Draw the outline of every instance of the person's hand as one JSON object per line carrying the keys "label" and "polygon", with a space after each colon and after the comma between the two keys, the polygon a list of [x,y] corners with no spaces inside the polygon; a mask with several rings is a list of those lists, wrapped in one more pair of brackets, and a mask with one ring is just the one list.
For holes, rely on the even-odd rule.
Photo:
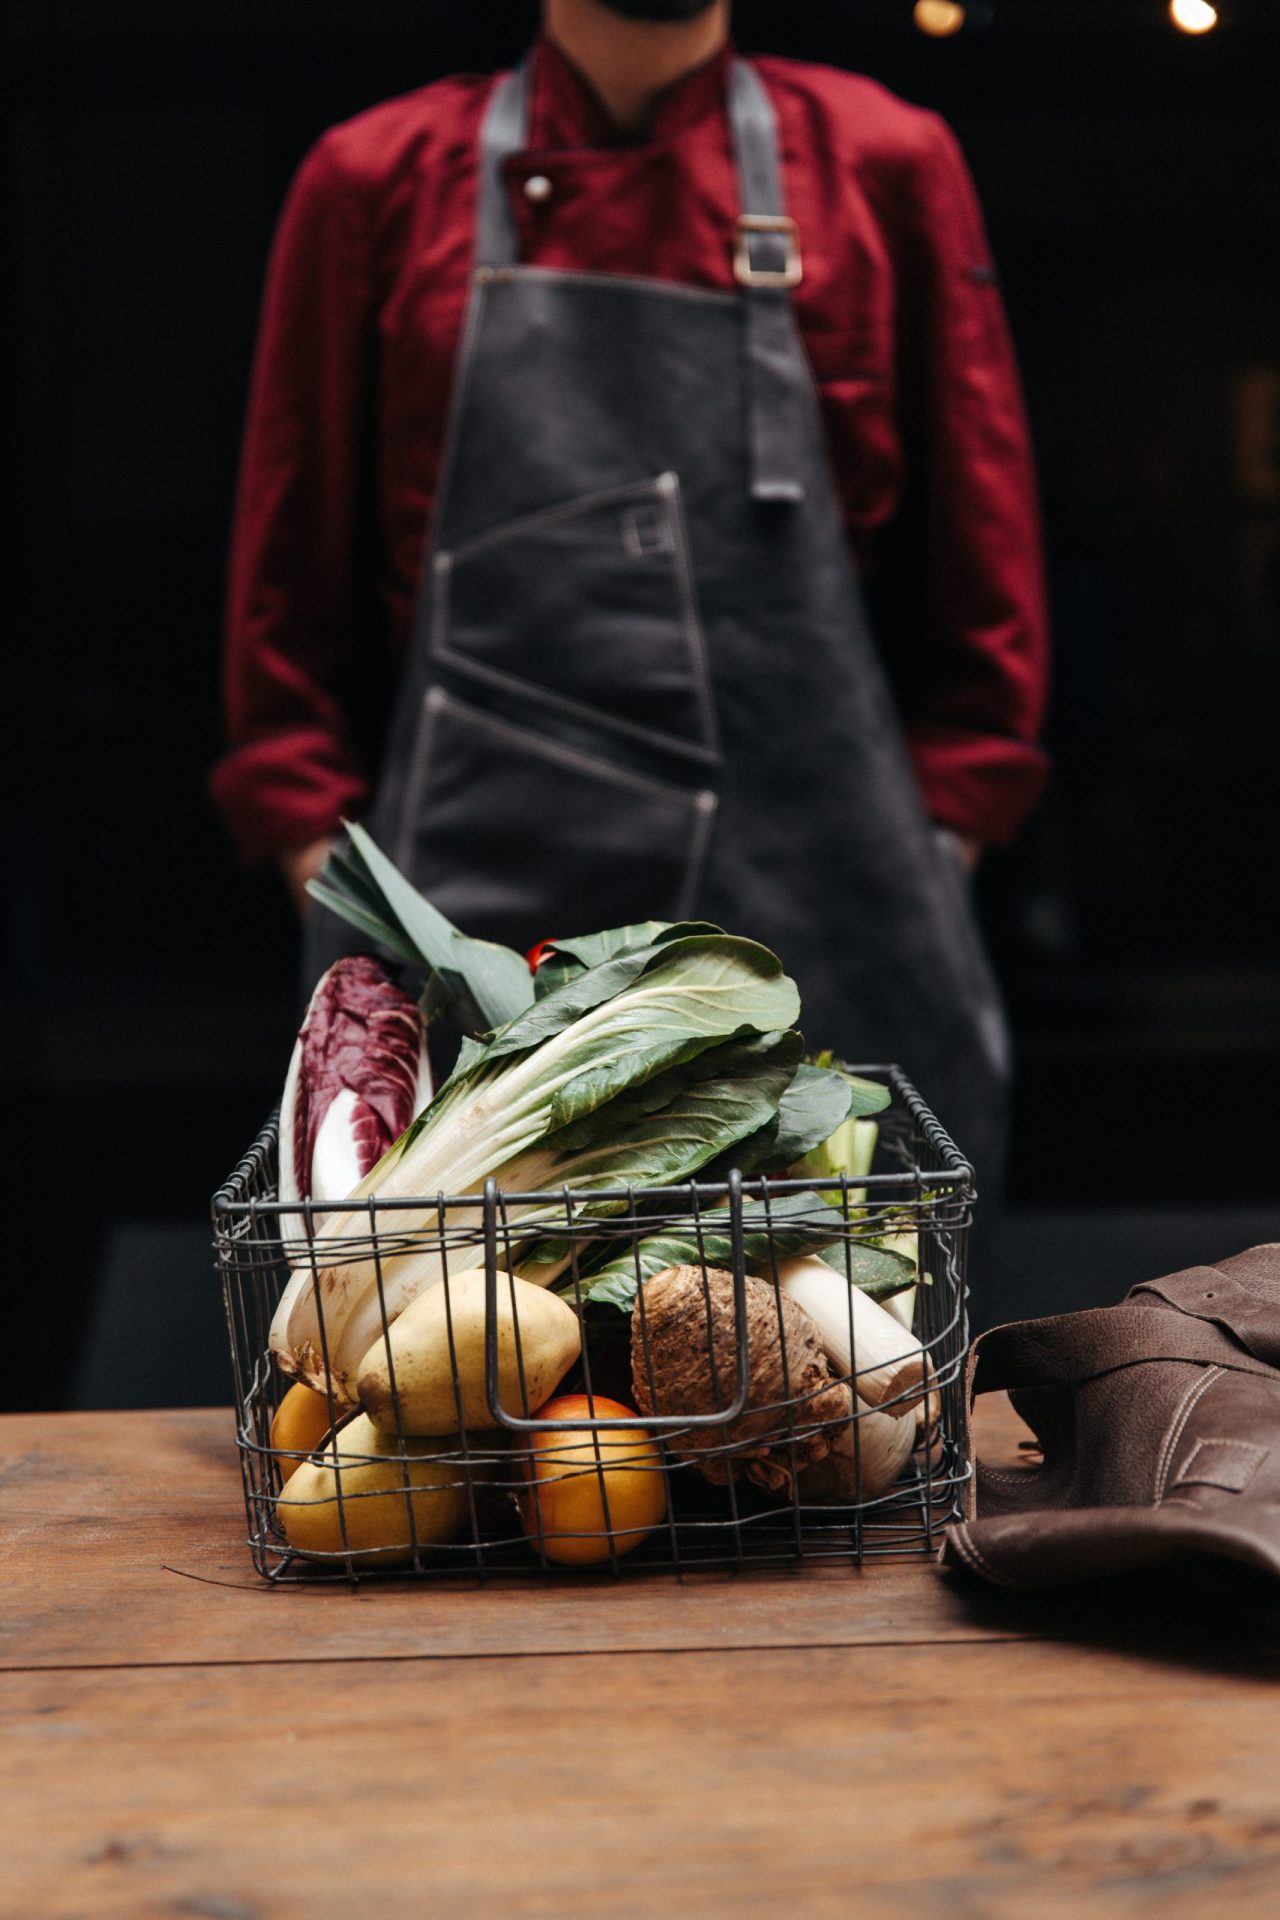
{"label": "person's hand", "polygon": [[943,823],[934,822],[933,829],[935,842],[945,849],[949,857],[957,859],[969,875],[973,874],[979,862],[984,849],[982,842],[974,836],[963,834],[956,829]]}
{"label": "person's hand", "polygon": [[955,838],[960,853],[967,869],[971,874],[975,871],[983,853],[983,842],[972,836],[956,833]]}
{"label": "person's hand", "polygon": [[296,909],[304,920],[314,907],[306,891],[307,882],[320,871],[335,843],[334,837],[327,836],[303,846],[283,849],[278,856],[278,862]]}

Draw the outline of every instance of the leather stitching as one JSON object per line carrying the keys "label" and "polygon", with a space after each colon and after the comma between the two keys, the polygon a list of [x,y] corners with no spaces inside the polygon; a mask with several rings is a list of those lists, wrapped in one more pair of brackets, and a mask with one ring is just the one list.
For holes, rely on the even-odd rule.
{"label": "leather stitching", "polygon": [[[1197,1484],[1214,1486],[1226,1491],[1242,1491],[1267,1456],[1269,1449],[1248,1441],[1227,1437],[1206,1437],[1197,1441],[1179,1471],[1174,1477],[1172,1485]],[[1252,1457],[1252,1463],[1242,1481],[1230,1482],[1210,1477],[1210,1470],[1204,1467],[1198,1477],[1194,1465],[1206,1451],[1211,1450],[1233,1450],[1246,1457]]]}
{"label": "leather stitching", "polygon": [[1024,1584],[993,1567],[973,1541],[966,1525],[962,1523],[951,1527],[949,1537],[963,1561],[969,1566],[970,1570],[978,1573],[993,1583],[1009,1588],[1017,1588]]}
{"label": "leather stitching", "polygon": [[1187,1389],[1168,1429],[1158,1462],[1153,1504],[1159,1505],[1165,1496],[1167,1478],[1175,1449],[1191,1413],[1201,1397],[1212,1382],[1223,1376],[1225,1369],[1218,1367],[1209,1367],[1199,1378],[1193,1381]]}
{"label": "leather stitching", "polygon": [[436,559],[448,559],[450,572],[460,562],[465,562],[488,549],[608,507],[632,504],[660,504],[663,497],[656,476],[572,496],[500,523],[441,553]]}
{"label": "leather stitching", "polygon": [[698,805],[686,857],[684,878],[676,909],[676,919],[687,919],[693,914],[718,809],[718,798],[708,790],[698,795]]}
{"label": "leather stitching", "polygon": [[528,752],[532,757],[552,760],[583,771],[605,784],[669,800],[696,813],[705,812],[715,796],[703,790],[686,788],[639,774],[584,752],[564,742],[550,740],[528,729],[452,698],[438,688],[432,688],[424,704],[428,710],[440,713],[449,712],[481,732],[488,732],[515,749]]}
{"label": "leather stitching", "polygon": [[711,675],[711,668],[706,634],[699,610],[687,522],[684,511],[683,490],[677,481],[675,490],[666,500],[681,591],[682,616],[688,646],[694,662],[698,685],[698,700],[708,743],[719,759],[723,759],[717,709]]}
{"label": "leather stitching", "polygon": [[[446,644],[435,647],[434,657],[473,681],[495,685],[517,695],[529,705],[542,707],[588,723],[602,731],[608,731],[716,769],[722,765],[723,757],[717,747],[653,729],[573,698],[485,663],[477,662]],[[704,704],[698,695],[699,708]]]}
{"label": "leather stitching", "polygon": [[718,809],[717,795],[708,790],[691,790],[650,779],[595,758],[561,742],[551,742],[523,728],[454,699],[438,686],[429,690],[423,703],[413,780],[405,805],[399,850],[401,867],[411,866],[413,842],[423,812],[432,765],[432,745],[439,720],[447,712],[482,733],[487,732],[529,755],[574,767],[606,785],[644,793],[685,806],[691,814],[683,872],[674,917],[686,917],[698,887]]}
{"label": "leather stitching", "polygon": [[[723,759],[706,639],[699,613],[686,523],[678,481],[673,494],[664,489],[661,476],[572,497],[502,523],[454,548],[438,552],[433,559],[429,640],[431,656],[470,678],[509,689],[528,700],[670,752],[719,767]],[[678,606],[677,623],[693,670],[693,696],[704,735],[700,742],[635,722],[597,705],[472,658],[451,643],[452,583],[456,567],[493,548],[606,509],[630,505],[651,505],[661,512],[672,542],[669,557]]]}

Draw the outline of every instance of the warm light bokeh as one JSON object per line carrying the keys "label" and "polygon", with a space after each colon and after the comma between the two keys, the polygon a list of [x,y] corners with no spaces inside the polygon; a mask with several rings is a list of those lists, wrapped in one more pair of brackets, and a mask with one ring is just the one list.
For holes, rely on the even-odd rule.
{"label": "warm light bokeh", "polygon": [[958,32],[965,23],[965,7],[956,0],[916,0],[913,15],[917,27],[925,33],[935,37],[945,37]]}
{"label": "warm light bokeh", "polygon": [[1170,16],[1175,26],[1185,33],[1195,35],[1207,32],[1218,24],[1218,11],[1208,0],[1170,0]]}

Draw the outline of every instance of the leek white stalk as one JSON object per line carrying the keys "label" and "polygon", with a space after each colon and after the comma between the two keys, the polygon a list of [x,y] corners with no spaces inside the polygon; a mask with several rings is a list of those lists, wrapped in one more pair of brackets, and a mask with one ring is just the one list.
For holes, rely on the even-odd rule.
{"label": "leek white stalk", "polygon": [[907,1332],[912,1332],[917,1287],[913,1285],[887,1298],[884,1303],[885,1310],[890,1313]]}
{"label": "leek white stalk", "polygon": [[[929,1274],[920,1272],[919,1233],[909,1229],[878,1237],[877,1243],[882,1249],[897,1253],[910,1260],[920,1277],[919,1283],[890,1296],[883,1303],[885,1308],[909,1334],[912,1330],[919,1285],[931,1285]],[[916,1424],[920,1438],[933,1435],[942,1417],[939,1392],[932,1387],[926,1397],[916,1406]]]}
{"label": "leek white stalk", "polygon": [[844,1422],[831,1434],[831,1448],[825,1459],[805,1469],[798,1485],[802,1501],[872,1501],[888,1490],[901,1475],[917,1443],[916,1421],[893,1417],[896,1410],[876,1411],[860,1398],[855,1397],[856,1420]]}
{"label": "leek white stalk", "polygon": [[778,1263],[778,1285],[816,1322],[828,1360],[845,1377],[856,1374],[856,1392],[869,1407],[882,1407],[897,1419],[914,1408],[925,1395],[926,1359],[918,1339],[891,1314],[817,1256],[805,1255]]}

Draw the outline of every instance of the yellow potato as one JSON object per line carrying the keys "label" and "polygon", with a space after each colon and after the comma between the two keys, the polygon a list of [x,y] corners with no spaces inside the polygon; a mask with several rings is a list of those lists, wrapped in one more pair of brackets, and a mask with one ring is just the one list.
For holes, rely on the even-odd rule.
{"label": "yellow potato", "polygon": [[[489,1408],[485,1380],[485,1274],[478,1270],[452,1276],[447,1283],[432,1287],[413,1301],[366,1353],[359,1367],[357,1391],[361,1405],[374,1424],[387,1434],[396,1432],[396,1405],[405,1432],[438,1432],[459,1427],[490,1429],[499,1424]],[[533,1413],[552,1395],[582,1349],[578,1318],[564,1300],[527,1282],[498,1275],[498,1342],[500,1406],[515,1416]]]}
{"label": "yellow potato", "polygon": [[405,1437],[407,1459],[401,1457],[397,1441],[379,1432],[364,1415],[358,1415],[337,1433],[337,1460],[331,1447],[299,1466],[277,1500],[276,1512],[290,1545],[303,1554],[341,1554],[349,1547],[358,1565],[396,1565],[412,1560],[414,1534],[420,1548],[443,1543],[460,1531],[469,1510],[462,1462],[440,1455],[457,1455],[461,1443],[456,1433],[435,1437]]}
{"label": "yellow potato", "polygon": [[282,1482],[290,1478],[301,1463],[289,1454],[310,1454],[317,1448],[331,1425],[328,1398],[300,1381],[294,1384],[284,1396],[272,1420],[270,1432],[271,1447],[280,1455],[278,1462]]}

